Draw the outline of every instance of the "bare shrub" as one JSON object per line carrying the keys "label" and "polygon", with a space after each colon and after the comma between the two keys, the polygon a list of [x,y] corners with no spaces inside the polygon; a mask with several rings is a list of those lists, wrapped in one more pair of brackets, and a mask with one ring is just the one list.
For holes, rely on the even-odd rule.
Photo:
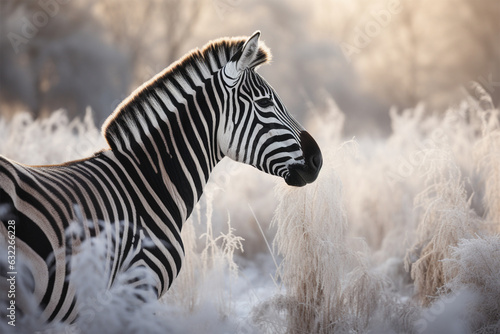
{"label": "bare shrub", "polygon": [[479,85],[474,84],[476,92],[480,93],[480,100],[475,105],[482,123],[482,135],[480,140],[474,145],[477,171],[481,177],[485,188],[483,202],[489,229],[494,232],[500,232],[500,111],[494,108],[490,97]]}
{"label": "bare shrub", "polygon": [[[323,150],[324,166],[317,181],[303,188],[291,188],[251,168],[224,161],[214,170],[202,198],[182,230],[186,256],[181,272],[164,298],[159,302],[155,299],[131,310],[133,291],[122,285],[127,275],[108,291],[104,286],[98,239],[87,251],[84,244],[80,256],[75,287],[87,306],[101,298],[105,305],[98,304],[93,322],[72,327],[59,323],[44,325],[37,322],[37,302],[32,300],[30,316],[19,318],[19,333],[50,329],[52,333],[101,331],[131,333],[143,332],[196,333],[425,333],[495,333],[499,331],[498,238],[500,204],[499,113],[484,96],[478,100],[470,98],[450,108],[444,117],[430,116],[424,105],[398,113],[392,110],[393,134],[388,138],[360,138],[341,144],[343,115],[331,100],[326,112],[318,112],[309,128]],[[105,145],[89,114],[84,120],[70,121],[62,111],[36,121],[27,114],[17,114],[11,120],[0,119],[0,152],[13,160],[36,164],[55,163],[88,156]],[[274,247],[283,261],[274,284],[271,278],[275,268],[264,237],[272,238],[277,230]],[[20,269],[18,277],[19,289],[28,282]],[[9,332],[11,327],[0,321],[0,332]],[[269,229],[268,223],[276,206],[274,226]],[[404,254],[411,273],[404,271]],[[245,257],[239,256],[240,247],[245,245]],[[278,182],[275,199],[270,190]]]}
{"label": "bare shrub", "polygon": [[426,306],[430,304],[446,281],[443,271],[442,260],[450,256],[450,246],[456,245],[461,238],[470,238],[480,227],[480,220],[470,208],[470,203],[467,198],[460,172],[447,152],[439,149],[428,151],[427,156],[429,160],[429,171],[428,176],[430,185],[415,198],[416,204],[423,212],[420,223],[417,229],[417,239],[413,250],[407,254],[406,263],[408,269],[411,265],[411,274],[414,281],[417,298]]}
{"label": "bare shrub", "polygon": [[[323,171],[316,183],[303,188],[292,188],[279,185],[275,189],[279,202],[273,222],[277,227],[277,233],[273,244],[283,257],[277,276],[282,282],[285,292],[264,303],[254,311],[255,321],[259,323],[262,330],[275,331],[277,322],[262,316],[262,310],[274,309],[275,313],[282,314],[286,322],[286,333],[324,333],[356,331],[361,333],[375,323],[381,324],[382,314],[391,307],[392,299],[386,292],[387,281],[370,270],[366,255],[367,249],[361,239],[346,238],[347,220],[342,203],[342,183],[332,168],[332,163],[327,152]],[[284,332],[283,327],[277,332]]]}

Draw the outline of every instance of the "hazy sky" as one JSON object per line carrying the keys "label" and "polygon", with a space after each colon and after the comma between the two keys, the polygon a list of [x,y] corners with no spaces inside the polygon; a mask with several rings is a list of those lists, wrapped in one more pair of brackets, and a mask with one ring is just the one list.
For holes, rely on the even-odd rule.
{"label": "hazy sky", "polygon": [[85,1],[49,0],[42,2],[9,0],[1,2],[0,39],[0,112],[5,115],[20,110],[29,110],[36,115],[64,107],[73,115],[82,114],[87,106],[91,106],[98,122],[102,122],[118,103],[135,88],[194,47],[200,47],[211,39],[226,36],[248,35],[257,30],[262,30],[262,38],[273,51],[273,63],[260,68],[261,73],[272,84],[292,113],[304,121],[310,111],[325,112],[328,99],[333,99],[346,114],[346,132],[350,134],[386,132],[388,128],[388,110],[393,105],[401,109],[425,102],[429,109],[438,112],[459,101],[464,95],[471,80],[479,81],[497,104],[500,98],[500,2],[496,0],[449,0],[437,1],[371,0],[266,1],[227,0],[197,1],[125,0]]}

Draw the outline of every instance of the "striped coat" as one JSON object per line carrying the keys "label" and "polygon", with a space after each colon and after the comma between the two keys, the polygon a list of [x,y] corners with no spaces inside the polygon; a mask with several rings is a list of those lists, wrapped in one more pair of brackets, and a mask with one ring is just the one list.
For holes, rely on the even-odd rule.
{"label": "striped coat", "polygon": [[[214,166],[225,156],[252,165],[265,172],[282,177],[289,185],[301,186],[315,180],[321,167],[321,152],[311,136],[290,116],[274,91],[254,70],[257,66],[270,61],[270,52],[259,40],[260,32],[249,38],[220,39],[210,43],[200,50],[196,49],[140,87],[119,105],[103,126],[103,134],[109,146],[89,158],[50,166],[25,166],[0,155],[0,232],[7,237],[8,221],[16,221],[17,250],[28,258],[34,279],[33,292],[42,307],[44,319],[72,321],[79,313],[67,261],[81,240],[68,241],[64,233],[71,222],[80,222],[83,231],[81,239],[93,237],[105,228],[115,232],[120,241],[109,245],[106,265],[111,286],[117,273],[135,266],[144,266],[150,269],[156,281],[155,288],[160,297],[166,292],[181,268],[184,252],[180,234],[184,221],[188,218],[199,198]],[[152,239],[153,243],[143,243],[144,238]]]}

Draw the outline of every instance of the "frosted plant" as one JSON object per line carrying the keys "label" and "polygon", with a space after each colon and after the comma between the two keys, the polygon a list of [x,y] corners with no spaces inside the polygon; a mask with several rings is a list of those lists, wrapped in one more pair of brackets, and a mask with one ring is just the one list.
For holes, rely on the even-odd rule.
{"label": "frosted plant", "polygon": [[[107,281],[103,265],[104,261],[90,261],[91,254],[95,256],[96,250],[103,247],[105,240],[97,239],[84,248],[88,249],[77,256],[74,274],[76,281],[77,298],[80,314],[73,327],[81,328],[85,333],[98,332],[103,329],[110,333],[136,332],[129,329],[140,321],[142,327],[146,324],[150,332],[159,332],[162,325],[161,319],[154,316],[154,311],[160,308],[153,292],[144,291],[128,283],[135,280],[142,283],[148,280],[148,272],[143,268],[137,267],[118,274],[115,282],[108,290],[106,285]],[[111,318],[102,314],[114,314]]]}
{"label": "frosted plant", "polygon": [[[451,256],[451,247],[455,247],[462,238],[470,238],[489,229],[494,231],[499,227],[498,220],[500,190],[499,161],[500,150],[498,116],[498,110],[494,110],[490,98],[483,92],[480,104],[470,98],[467,103],[463,103],[454,112],[450,111],[442,122],[446,140],[433,149],[425,151],[426,187],[415,199],[416,206],[422,211],[420,223],[417,229],[418,238],[415,243],[415,247],[407,256],[407,266],[411,266],[411,273],[415,281],[415,287],[418,298],[424,305],[430,305],[438,294],[447,292],[442,287],[454,277],[449,270],[446,276],[443,271],[443,262]],[[484,207],[478,208],[473,203],[474,196],[481,198],[484,189]],[[487,224],[477,215],[477,211],[487,213]],[[462,171],[470,174],[470,179],[463,179]],[[477,163],[470,159],[471,155],[475,155]],[[485,105],[487,110],[481,110]],[[467,188],[472,188],[468,193]]]}
{"label": "frosted plant", "polygon": [[479,115],[482,122],[482,138],[474,145],[475,153],[475,157],[477,162],[476,167],[483,180],[485,190],[484,193],[483,203],[487,215],[486,217],[491,231],[500,232],[500,110],[494,108],[490,97],[479,85],[475,84],[474,86],[476,90],[480,95],[480,99],[476,106],[483,109],[475,110]]}
{"label": "frosted plant", "polygon": [[[161,310],[161,304],[157,301],[156,293],[151,289],[144,288],[154,283],[149,271],[142,267],[134,267],[118,272],[112,285],[108,287],[109,281],[109,269],[105,260],[109,249],[109,239],[115,239],[114,231],[103,231],[99,236],[84,239],[80,223],[73,223],[66,229],[66,242],[74,242],[77,249],[76,253],[69,259],[71,271],[71,283],[69,293],[75,293],[77,297],[78,318],[71,324],[54,322],[47,324],[40,321],[41,317],[37,302],[32,294],[24,297],[28,300],[29,309],[17,322],[15,332],[24,333],[32,332],[49,333],[97,333],[101,332],[112,333],[159,333],[163,331],[166,325],[163,319],[155,315],[156,311]],[[18,291],[31,291],[32,287],[26,278],[31,277],[30,272],[23,272],[21,263],[26,262],[18,255],[18,266],[17,285]],[[13,328],[3,328],[3,321],[0,327],[3,333],[10,333]],[[148,239],[144,238],[142,243],[147,243]],[[17,301],[21,298],[18,294]]]}
{"label": "frosted plant", "polygon": [[[27,315],[20,318],[15,332],[80,333],[104,332],[117,333],[310,333],[417,333],[454,332],[499,333],[499,236],[500,203],[499,112],[479,89],[477,95],[449,108],[444,116],[431,116],[422,104],[415,108],[391,113],[393,132],[389,138],[357,138],[341,145],[343,115],[330,100],[326,112],[317,109],[310,126],[325,152],[325,164],[317,182],[301,189],[276,186],[277,198],[272,198],[273,180],[247,167],[224,161],[216,168],[207,185],[207,197],[203,197],[181,232],[186,254],[183,268],[168,293],[160,302],[148,299],[137,306],[137,290],[125,283],[131,278],[147,278],[140,270],[120,273],[113,286],[107,289],[102,239],[86,240],[74,260],[79,278],[75,279],[76,294],[81,295],[83,318],[70,326],[54,323],[49,326],[38,323],[39,311],[33,299]],[[56,163],[85,156],[104,146],[89,113],[81,120],[69,120],[63,111],[59,111],[46,118],[34,120],[28,113],[19,113],[10,119],[0,118],[0,154],[25,163]],[[268,239],[278,230],[274,246],[283,259],[277,281],[281,288],[274,290],[269,273],[273,271],[273,262],[249,208],[249,202]],[[19,265],[18,290],[29,291],[30,285]],[[407,261],[414,279],[403,269],[403,256],[408,251]],[[12,333],[5,321],[0,321],[0,333]],[[274,228],[267,226],[276,207]],[[244,285],[248,276],[258,277],[252,284]],[[256,297],[249,302],[241,301],[254,292]],[[245,245],[244,261],[238,248]],[[415,290],[417,299],[408,298]],[[260,289],[266,279],[270,285]],[[7,210],[0,209],[0,219]],[[0,306],[6,302],[2,293]],[[244,243],[236,234],[245,236]]]}
{"label": "frosted plant", "polygon": [[[163,298],[165,303],[171,306],[176,305],[181,307],[188,313],[195,313],[200,311],[200,306],[208,304],[217,309],[219,318],[224,318],[231,314],[232,306],[232,283],[238,276],[238,267],[234,260],[234,252],[238,250],[243,251],[242,238],[234,234],[229,215],[227,217],[228,233],[221,233],[218,237],[214,236],[212,223],[213,207],[212,193],[208,190],[200,202],[205,202],[205,212],[202,216],[201,203],[196,204],[195,212],[187,222],[183,225],[182,236],[185,252],[185,262],[177,280],[175,280],[168,294]],[[199,238],[203,242],[197,242],[195,219],[198,226],[204,226],[206,231]],[[201,244],[203,250],[197,251]]]}
{"label": "frosted plant", "polygon": [[48,117],[34,120],[30,114],[25,112],[15,114],[8,124],[4,119],[0,125],[0,129],[5,128],[0,134],[0,153],[11,159],[27,164],[47,164],[60,163],[81,158],[90,155],[106,146],[103,138],[100,134],[100,130],[95,126],[91,112],[88,108],[85,116],[81,119],[77,118],[70,120],[64,110],[57,110]]}
{"label": "frosted plant", "polygon": [[461,239],[456,246],[451,248],[450,258],[443,260],[443,267],[445,276],[450,278],[444,287],[456,293],[460,293],[465,290],[473,294],[474,298],[469,298],[467,307],[467,319],[473,333],[498,333],[500,330],[500,283],[499,279],[500,275],[500,235],[482,237],[478,236],[470,239]]}
{"label": "frosted plant", "polygon": [[200,217],[199,210],[199,204],[197,204],[194,209],[196,213],[191,216],[183,225],[181,236],[184,246],[185,257],[182,270],[180,272],[178,278],[173,283],[168,293],[162,299],[164,303],[171,305],[175,305],[188,313],[197,311],[200,301],[201,288],[199,283],[203,268],[200,254],[197,251],[197,237],[195,227],[193,221],[193,216]]}
{"label": "frosted plant", "polygon": [[407,268],[411,267],[411,274],[415,282],[415,289],[419,300],[425,305],[429,305],[440,289],[446,282],[442,266],[442,260],[450,257],[450,246],[456,245],[460,239],[470,237],[479,230],[481,221],[470,208],[470,201],[467,197],[459,169],[454,163],[449,152],[440,148],[426,152],[429,162],[428,166],[429,170],[427,175],[429,186],[417,196],[415,200],[416,204],[423,212],[420,223],[417,229],[417,238],[413,250],[407,254],[406,263]]}
{"label": "frosted plant", "polygon": [[338,299],[331,298],[342,294],[342,278],[354,260],[354,254],[345,247],[344,237],[347,226],[347,222],[341,203],[341,182],[330,170],[323,169],[322,175],[313,186],[299,189],[294,189],[278,185],[275,191],[280,201],[273,221],[277,226],[277,234],[274,242],[279,254],[283,254],[283,261],[280,267],[279,275],[286,290],[287,300],[279,302],[286,307],[289,333],[325,333],[329,331],[336,321],[343,318]]}
{"label": "frosted plant", "polygon": [[[203,266],[204,281],[209,284],[202,288],[212,292],[206,295],[214,294],[217,301],[216,305],[222,317],[231,314],[232,304],[232,299],[231,280],[238,276],[238,267],[234,261],[233,257],[235,249],[243,251],[242,238],[233,234],[234,230],[231,226],[229,214],[227,218],[228,230],[227,234],[221,233],[219,237],[214,237],[212,223],[212,194],[208,191],[205,195],[207,206],[207,214],[206,232],[199,237],[205,240],[205,246],[201,254],[201,259]],[[217,289],[213,289],[214,283],[223,285]],[[226,282],[226,273],[230,273],[229,282]]]}
{"label": "frosted plant", "polygon": [[477,166],[479,173],[483,177],[485,190],[483,201],[485,209],[487,213],[487,218],[491,231],[500,232],[500,141],[499,110],[491,110],[493,111],[483,113],[484,126],[483,131],[483,138],[477,144],[477,151],[478,161]]}
{"label": "frosted plant", "polygon": [[274,245],[283,257],[278,273],[285,290],[285,294],[276,296],[269,301],[264,303],[254,311],[254,320],[259,323],[262,330],[275,330],[276,322],[263,316],[263,309],[275,308],[275,312],[284,314],[288,333],[323,333],[357,331],[366,330],[371,322],[374,315],[383,310],[386,299],[384,280],[369,271],[363,252],[356,252],[356,240],[346,240],[347,221],[342,204],[342,186],[330,163],[325,163],[321,176],[315,184],[299,189],[293,189],[279,185],[275,188],[279,203],[273,222],[278,227]]}

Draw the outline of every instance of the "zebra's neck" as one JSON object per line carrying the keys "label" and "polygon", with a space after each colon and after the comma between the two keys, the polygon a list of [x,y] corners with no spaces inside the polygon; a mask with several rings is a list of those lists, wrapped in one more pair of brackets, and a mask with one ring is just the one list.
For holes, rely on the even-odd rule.
{"label": "zebra's neck", "polygon": [[246,40],[245,38],[225,39],[214,40],[200,50],[196,49],[146,83],[120,104],[103,126],[103,133],[112,151],[118,156],[131,161],[140,168],[151,182],[156,182],[157,191],[166,192],[172,196],[183,213],[182,218],[186,220],[201,195],[204,186],[213,167],[223,156],[217,141],[217,130],[221,117],[222,101],[226,98],[220,70],[239,52]]}
{"label": "zebra's neck", "polygon": [[[220,119],[220,106],[215,98],[213,86],[217,83],[217,76],[213,76],[200,85],[193,87],[173,87],[168,83],[157,82],[142,93],[140,97],[130,103],[122,109],[120,118],[115,119],[117,131],[111,138],[107,138],[113,153],[118,157],[127,161],[128,166],[136,166],[160,198],[168,196],[174,201],[180,212],[180,221],[176,223],[180,226],[191,213],[200,196],[213,168],[223,157],[217,141],[217,130]],[[109,123],[107,130],[112,127],[114,123]],[[190,93],[180,93],[181,89]]]}

